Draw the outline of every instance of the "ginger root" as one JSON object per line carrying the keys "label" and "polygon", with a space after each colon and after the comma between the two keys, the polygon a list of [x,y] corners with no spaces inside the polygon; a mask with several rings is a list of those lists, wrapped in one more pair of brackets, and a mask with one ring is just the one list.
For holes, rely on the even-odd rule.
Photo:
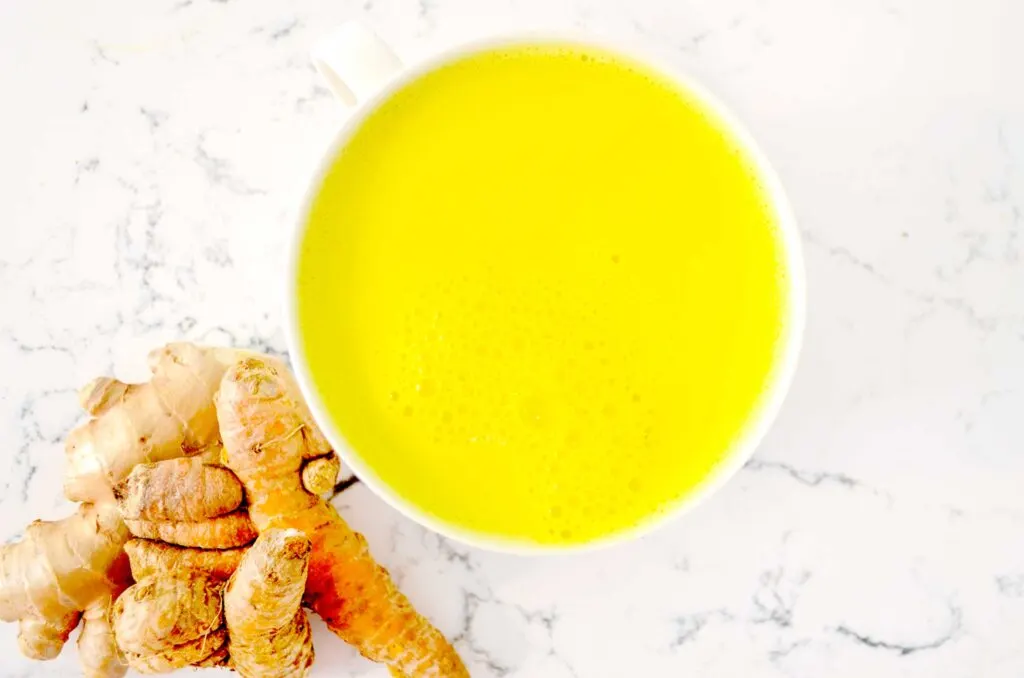
{"label": "ginger root", "polygon": [[219,433],[212,397],[226,368],[245,353],[231,349],[204,347],[178,342],[153,351],[148,358],[153,378],[146,384],[127,384],[105,377],[95,380],[80,391],[81,404],[94,418],[72,431],[65,442],[68,461],[64,485],[67,498],[74,501],[104,501],[112,499],[112,487],[125,478],[136,464],[194,455],[217,441]]}
{"label": "ginger root", "polygon": [[123,518],[156,521],[178,521],[197,522],[218,517],[235,511],[242,503],[244,496],[242,485],[230,470],[207,463],[201,458],[176,458],[154,463],[137,464],[125,479],[113,488]]}
{"label": "ginger root", "polygon": [[52,620],[36,617],[23,617],[19,622],[19,645],[22,652],[27,657],[40,660],[48,660],[57,657],[72,632],[79,624],[82,613],[76,610],[69,613],[61,618]]}
{"label": "ginger root", "polygon": [[76,625],[82,624],[77,646],[85,678],[117,678],[127,671],[110,626],[112,601],[131,583],[127,558],[121,548],[130,535],[113,501],[112,487],[139,462],[175,457],[211,448],[219,455],[219,433],[211,397],[225,368],[245,352],[174,344],[151,354],[152,382],[141,385],[128,385],[109,378],[96,379],[80,391],[81,404],[94,418],[70,433],[67,443],[68,466],[65,477],[65,492],[69,499],[86,502],[75,515],[58,522],[36,522],[28,527],[23,541],[0,548],[0,620],[20,620],[19,644],[24,655],[47,660],[58,655]]}
{"label": "ginger root", "polygon": [[373,560],[363,537],[350,529],[334,508],[302,488],[301,470],[304,461],[324,455],[319,448],[322,435],[303,414],[303,407],[293,398],[287,382],[291,378],[263,359],[247,357],[227,370],[215,399],[226,463],[245,486],[251,519],[261,533],[276,528],[294,528],[307,535],[312,545],[304,602],[322,617],[331,631],[357,648],[366,658],[387,664],[394,675],[410,678],[468,678],[468,672],[452,646],[401,594],[386,571]]}
{"label": "ginger root", "polygon": [[301,605],[306,581],[311,544],[303,534],[296,530],[266,530],[248,551],[228,583],[224,597],[225,618],[229,636],[229,650],[232,666],[245,678],[287,678],[307,675],[314,658],[310,626]]}
{"label": "ginger root", "polygon": [[28,526],[22,541],[0,547],[0,620],[20,622],[19,645],[25,655],[37,659],[50,659],[57,656],[85,610],[85,623],[79,639],[79,652],[84,674],[87,678],[116,678],[124,674],[125,668],[108,636],[104,638],[105,611],[110,599],[131,582],[127,563],[122,546],[129,536],[113,504],[87,505],[65,519],[52,522],[36,521]]}
{"label": "ginger root", "polygon": [[82,613],[82,627],[77,643],[79,659],[85,676],[114,678],[125,673],[125,660],[116,643],[111,622],[114,602],[127,586],[125,582],[95,600]]}
{"label": "ginger root", "polygon": [[[79,400],[93,418],[70,433],[66,442],[68,464],[64,479],[65,495],[72,501],[106,501],[112,497],[112,489],[138,464],[201,454],[219,441],[218,423],[213,403],[213,397],[227,368],[245,357],[257,357],[282,370],[290,393],[294,396],[303,422],[312,423],[312,415],[299,394],[299,386],[282,361],[274,357],[238,349],[201,346],[188,343],[171,343],[150,353],[147,361],[153,376],[147,384],[127,384],[108,377],[97,378],[80,391]],[[320,457],[331,453],[331,446],[317,429],[315,437],[310,439],[310,448]]]}
{"label": "ginger root", "polygon": [[304,603],[323,617],[329,628],[369,658],[387,664],[392,675],[407,678],[468,678],[468,673],[452,646],[398,591],[387,572],[373,561],[365,543],[319,495],[333,490],[341,465],[303,400],[296,381],[280,359],[239,350],[171,344],[150,354],[151,381],[132,385],[106,377],[95,380],[79,393],[91,419],[68,435],[65,493],[69,499],[86,502],[76,515],[54,523],[33,522],[20,543],[0,547],[0,619],[20,621],[19,644],[26,655],[42,659],[55,657],[80,622],[79,652],[85,678],[121,678],[128,665],[147,674],[185,667],[231,666],[245,676],[307,676],[314,656]]}
{"label": "ginger root", "polygon": [[229,648],[229,644],[225,643],[223,647],[204,659],[196,662],[191,665],[197,668],[216,668],[230,665]]}

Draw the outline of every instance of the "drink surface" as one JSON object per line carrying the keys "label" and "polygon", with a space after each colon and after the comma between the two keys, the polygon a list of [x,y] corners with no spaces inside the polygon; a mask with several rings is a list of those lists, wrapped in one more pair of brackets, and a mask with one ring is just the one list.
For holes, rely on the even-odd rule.
{"label": "drink surface", "polygon": [[787,286],[776,219],[748,158],[713,114],[679,86],[623,58],[584,46],[540,44],[490,50],[461,57],[404,85],[366,118],[334,162],[313,205],[299,258],[298,309],[301,341],[316,390],[334,424],[380,481],[428,514],[458,528],[513,542],[572,545],[632,529],[674,507],[724,458],[758,404],[776,363]]}

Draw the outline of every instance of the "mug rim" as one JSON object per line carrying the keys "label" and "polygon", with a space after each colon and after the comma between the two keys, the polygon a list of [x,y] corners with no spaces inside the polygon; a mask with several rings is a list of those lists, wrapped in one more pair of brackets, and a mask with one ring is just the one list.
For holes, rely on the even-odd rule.
{"label": "mug rim", "polygon": [[[751,134],[730,109],[695,78],[639,46],[579,32],[555,31],[512,31],[459,42],[408,65],[404,64],[370,97],[349,109],[309,178],[294,218],[287,251],[284,330],[292,369],[315,420],[341,460],[376,495],[407,518],[443,536],[479,549],[515,555],[544,555],[588,552],[640,539],[694,509],[728,482],[750,459],[776,419],[792,383],[802,346],[806,315],[806,279],[798,224],[779,176]],[[302,343],[298,313],[298,265],[311,211],[326,177],[344,147],[369,116],[402,87],[436,69],[465,56],[498,48],[535,44],[541,42],[583,46],[603,50],[648,68],[694,97],[741,148],[767,198],[767,205],[774,215],[783,262],[781,275],[786,277],[785,307],[774,364],[760,398],[748,413],[738,433],[709,472],[666,509],[647,517],[639,524],[577,544],[543,544],[480,533],[437,518],[391,488],[356,451],[332,420],[315,386]]]}

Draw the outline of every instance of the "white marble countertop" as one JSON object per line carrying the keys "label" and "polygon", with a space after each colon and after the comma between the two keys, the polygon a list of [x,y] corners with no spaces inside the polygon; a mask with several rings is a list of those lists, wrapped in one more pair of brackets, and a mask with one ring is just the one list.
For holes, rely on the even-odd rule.
{"label": "white marble countertop", "polygon": [[[69,510],[59,493],[63,437],[79,416],[73,389],[98,373],[139,376],[147,349],[176,338],[284,350],[280,325],[281,252],[297,194],[341,113],[308,64],[305,51],[316,38],[345,18],[363,17],[407,55],[420,54],[476,29],[513,24],[578,28],[637,39],[702,79],[745,118],[779,168],[802,226],[809,279],[809,322],[800,370],[780,420],[745,470],[700,509],[638,543],[584,556],[532,561],[477,552],[426,533],[357,486],[338,502],[417,605],[454,639],[476,678],[790,677],[797,678],[1004,678],[1024,676],[1024,92],[1022,84],[1024,5],[1016,0],[836,0],[635,1],[465,0],[150,0],[0,2],[0,375],[0,537],[16,535],[31,516],[57,517]],[[73,645],[52,663],[31,663],[17,655],[14,625],[0,626],[0,677],[78,675]],[[386,676],[320,632],[317,661],[323,676]]]}

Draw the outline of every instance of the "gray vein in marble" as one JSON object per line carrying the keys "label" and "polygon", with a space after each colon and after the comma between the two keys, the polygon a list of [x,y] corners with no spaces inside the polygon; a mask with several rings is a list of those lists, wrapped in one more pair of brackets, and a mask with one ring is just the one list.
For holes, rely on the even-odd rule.
{"label": "gray vein in marble", "polygon": [[197,325],[197,321],[194,317],[186,316],[177,322],[177,328],[182,335],[186,335]]}
{"label": "gray vein in marble", "polygon": [[991,260],[985,251],[990,241],[990,237],[988,233],[969,231],[962,231],[958,237],[966,243],[967,250],[964,259],[947,270],[941,267],[936,269],[936,277],[942,280],[947,281],[961,275],[978,261]]}
{"label": "gray vein in marble", "polygon": [[885,275],[878,271],[874,265],[857,256],[851,251],[847,247],[827,244],[822,241],[810,231],[804,230],[801,235],[804,243],[821,248],[831,257],[839,258],[848,263],[879,279],[879,281],[886,285],[892,285],[893,281]]}
{"label": "gray vein in marble", "polygon": [[[157,241],[155,231],[163,216],[163,204],[157,194],[148,201],[140,201],[140,191],[137,186],[119,179],[119,183],[131,193],[132,197],[125,215],[115,226],[115,246],[118,252],[114,265],[117,278],[124,284],[128,272],[138,276],[138,293],[132,318],[133,325],[146,330],[153,330],[163,326],[167,319],[158,315],[160,302],[170,303],[174,300],[155,289],[152,283],[152,277],[155,270],[166,266],[165,255]],[[139,212],[143,214],[142,238],[137,240],[131,233],[133,216]]]}
{"label": "gray vein in marble", "polygon": [[149,125],[151,133],[154,132],[164,124],[168,120],[169,116],[168,112],[144,107],[140,107],[139,110],[141,114],[145,117]]}
{"label": "gray vein in marble", "polygon": [[1024,214],[1019,206],[1015,204],[1011,209],[1011,227],[1010,232],[1007,238],[1004,260],[1008,263],[1015,264],[1019,261],[1020,255],[1019,249],[1017,245],[1024,222]]}
{"label": "gray vein in marble", "polygon": [[808,582],[812,574],[803,570],[793,577],[787,577],[785,572],[781,567],[763,572],[760,578],[760,584],[752,600],[756,611],[751,621],[756,624],[770,623],[782,628],[791,627],[793,611],[798,599],[801,587]]}
{"label": "gray vein in marble", "polygon": [[74,184],[78,184],[84,175],[94,173],[100,165],[100,161],[98,157],[90,157],[83,160],[76,161],[75,165]]}
{"label": "gray vein in marble", "polygon": [[909,326],[912,327],[931,314],[935,307],[941,306],[958,313],[973,326],[982,331],[987,332],[994,330],[1007,318],[999,316],[984,316],[968,301],[962,297],[946,296],[921,291],[898,285],[888,276],[880,271],[872,264],[858,257],[846,247],[827,245],[805,230],[803,237],[804,243],[824,249],[829,255],[856,267],[878,280],[881,284],[894,289],[909,298],[930,307],[925,311],[910,318]]}
{"label": "gray vein in marble", "polygon": [[684,646],[696,641],[700,633],[710,622],[715,620],[730,621],[734,620],[734,616],[726,609],[718,609],[675,617],[672,621],[674,628],[673,638],[669,645],[670,651],[675,651]]}
{"label": "gray vein in marble", "polygon": [[448,563],[461,563],[468,571],[472,571],[474,567],[470,551],[461,551],[457,548],[455,543],[446,537],[438,536],[437,541],[437,545],[439,553]]}
{"label": "gray vein in marble", "polygon": [[290,356],[285,347],[274,342],[273,338],[256,333],[251,333],[240,343],[231,344],[237,346],[242,346],[283,359],[291,367],[292,365]]}
{"label": "gray vein in marble", "polygon": [[10,535],[4,540],[3,544],[12,544],[22,540],[25,534],[24,530],[21,530]]}
{"label": "gray vein in marble", "polygon": [[[22,503],[28,502],[31,483],[38,471],[38,466],[32,459],[31,450],[34,444],[41,444],[61,448],[65,438],[77,420],[77,415],[70,417],[47,435],[36,416],[37,403],[49,396],[74,393],[74,389],[49,389],[29,393],[24,398],[19,409],[17,417],[21,433],[21,443],[13,455],[13,472],[7,478],[0,493],[0,497],[7,496],[16,481],[19,485],[18,490]],[[54,346],[20,346],[19,350],[24,353],[39,351],[57,351],[70,354],[67,348]]]}
{"label": "gray vein in marble", "polygon": [[73,353],[68,347],[58,345],[54,343],[48,344],[35,344],[31,345],[23,343],[13,338],[14,345],[18,351],[23,353],[52,352],[63,353],[73,358]]}
{"label": "gray vein in marble", "polygon": [[306,95],[300,96],[295,99],[295,111],[300,113],[308,110],[313,103],[329,99],[332,97],[330,91],[324,87],[318,84],[314,84]]}
{"label": "gray vein in marble", "polygon": [[769,651],[768,655],[769,661],[775,664],[784,659],[794,652],[806,646],[810,645],[811,641],[807,639],[803,639],[793,642],[782,644],[774,649]]}
{"label": "gray vein in marble", "polygon": [[[685,37],[681,43],[677,45],[677,48],[684,53],[693,53],[697,52],[704,42],[711,37],[714,31],[710,30],[703,30]],[[635,19],[631,22],[632,28],[639,34],[651,38],[661,39],[664,35],[663,30],[654,30],[643,23]]]}
{"label": "gray vein in marble", "polygon": [[295,29],[302,25],[298,17],[293,17],[284,22],[278,24],[273,27],[257,29],[257,32],[267,32],[270,41],[277,41],[287,37],[293,33]]}
{"label": "gray vein in marble", "polygon": [[998,591],[1001,595],[1012,598],[1024,598],[1024,574],[1014,574],[1012,575],[1003,575],[995,577],[995,584]]}
{"label": "gray vein in marble", "polygon": [[229,268],[235,265],[232,257],[225,241],[219,238],[203,250],[204,258],[209,262],[221,268]]}
{"label": "gray vein in marble", "polygon": [[113,58],[108,55],[105,48],[98,42],[94,41],[92,44],[93,50],[93,63],[104,62],[116,66],[120,65],[119,61]]}
{"label": "gray vein in marble", "polygon": [[205,133],[201,133],[196,143],[193,159],[204,171],[211,184],[222,187],[231,192],[241,195],[266,195],[266,190],[249,186],[245,181],[232,172],[231,164],[227,159],[210,155],[205,147]]}
{"label": "gray vein in marble", "polygon": [[555,627],[561,617],[554,607],[546,609],[532,611],[513,603],[512,607],[520,613],[529,625],[538,624],[544,629],[548,647],[547,655],[561,663],[572,677],[579,678],[579,675],[569,661],[562,656],[555,647],[554,634]]}
{"label": "gray vein in marble", "polygon": [[910,655],[920,652],[935,650],[954,640],[959,633],[962,625],[962,611],[958,608],[951,605],[950,611],[951,616],[950,627],[946,632],[934,640],[925,643],[915,644],[905,644],[879,639],[869,635],[860,633],[844,625],[836,628],[835,632],[842,636],[847,637],[864,646],[875,649],[897,653],[900,657]]}
{"label": "gray vein in marble", "polygon": [[461,645],[473,653],[474,657],[485,664],[489,670],[500,678],[509,674],[515,668],[504,665],[496,657],[476,639],[473,629],[477,611],[482,602],[492,602],[490,597],[485,598],[464,588],[462,604],[462,627],[452,638],[453,645]]}
{"label": "gray vein in marble", "polygon": [[529,624],[539,624],[549,639],[549,654],[562,662],[574,676],[576,672],[567,661],[557,655],[553,645],[553,630],[558,618],[554,610],[533,611],[497,598],[486,580],[477,576],[477,565],[474,560],[472,551],[440,535],[432,535],[423,530],[422,539],[425,546],[431,541],[435,544],[438,555],[450,564],[460,568],[473,577],[461,590],[461,627],[452,637],[452,642],[465,655],[469,653],[476,662],[481,663],[493,674],[500,678],[516,671],[518,667],[500,659],[477,634],[476,624],[480,607],[485,604],[508,608],[516,611]]}
{"label": "gray vein in marble", "polygon": [[745,464],[744,469],[751,472],[770,471],[776,471],[781,472],[800,483],[810,487],[816,487],[824,483],[835,484],[849,488],[864,487],[863,483],[847,475],[840,473],[821,471],[811,471],[798,469],[784,462],[752,459]]}

